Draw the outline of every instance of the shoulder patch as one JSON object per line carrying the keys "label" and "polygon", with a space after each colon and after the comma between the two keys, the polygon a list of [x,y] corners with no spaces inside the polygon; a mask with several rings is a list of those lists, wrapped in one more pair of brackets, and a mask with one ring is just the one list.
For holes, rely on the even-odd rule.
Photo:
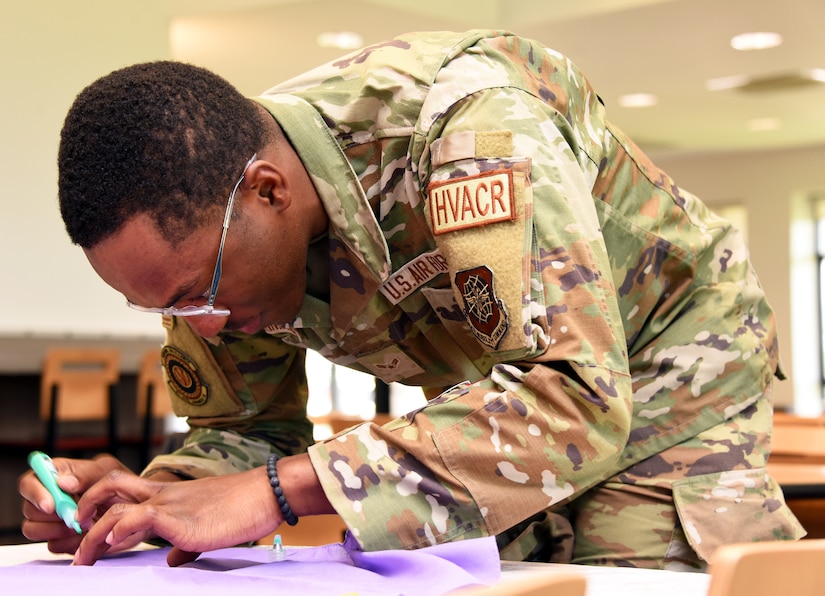
{"label": "shoulder patch", "polygon": [[434,250],[420,255],[392,274],[379,289],[391,303],[397,304],[414,292],[418,288],[442,273],[448,272],[448,267],[445,259],[438,248]]}
{"label": "shoulder patch", "polygon": [[463,309],[473,334],[484,344],[496,350],[508,328],[508,315],[503,303],[496,295],[493,282],[493,272],[486,266],[477,267],[460,271],[455,274],[455,284],[459,292],[464,305]]}
{"label": "shoulder patch", "polygon": [[481,173],[477,175],[458,178],[442,182],[434,182],[428,188],[429,205],[432,229],[435,235],[481,226],[496,222],[516,220],[512,169],[501,169]]}
{"label": "shoulder patch", "polygon": [[359,356],[358,362],[379,378],[388,383],[404,380],[424,373],[424,369],[410,356],[404,353],[397,347],[393,345],[386,348],[364,356]]}
{"label": "shoulder patch", "polygon": [[190,405],[200,406],[206,403],[208,399],[208,393],[207,386],[202,382],[195,363],[181,351],[170,345],[166,345],[162,348],[161,360],[171,387],[178,396]]}

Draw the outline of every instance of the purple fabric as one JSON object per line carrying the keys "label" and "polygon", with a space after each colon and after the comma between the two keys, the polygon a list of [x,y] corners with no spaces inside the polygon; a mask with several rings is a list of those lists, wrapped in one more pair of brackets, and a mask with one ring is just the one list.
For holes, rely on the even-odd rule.
{"label": "purple fabric", "polygon": [[120,596],[191,595],[249,596],[253,594],[267,594],[313,596],[350,595],[366,596],[437,595],[466,586],[496,583],[500,577],[500,565],[495,539],[491,537],[448,543],[416,550],[363,552],[356,549],[354,541],[348,536],[346,542],[310,548],[287,548],[286,560],[275,562],[269,548],[229,548],[204,553],[195,562],[176,568],[169,568],[166,563],[167,548],[135,551],[104,558],[91,567],[75,567],[67,560],[34,561],[20,565],[0,568],[0,591],[3,595],[48,594],[55,596],[87,596],[98,593],[111,593]]}

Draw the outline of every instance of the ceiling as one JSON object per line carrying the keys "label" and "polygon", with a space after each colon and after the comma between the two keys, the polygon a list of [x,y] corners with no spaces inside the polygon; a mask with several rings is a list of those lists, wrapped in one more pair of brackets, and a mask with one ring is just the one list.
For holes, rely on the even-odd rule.
{"label": "ceiling", "polygon": [[[608,117],[651,153],[686,153],[790,148],[825,143],[825,83],[770,88],[759,91],[726,90],[709,92],[704,86],[708,79],[738,75],[756,78],[783,78],[814,68],[825,68],[825,0],[171,0],[173,57],[205,66],[226,77],[246,94],[255,94],[276,83],[341,55],[346,51],[320,48],[314,42],[320,32],[350,30],[362,34],[367,45],[407,31],[499,27],[540,41],[570,57],[584,71],[608,107]],[[728,43],[732,36],[747,31],[774,31],[784,36],[784,44],[777,48],[747,52],[733,50]],[[624,108],[617,105],[619,95],[637,92],[657,94],[659,103],[650,108]],[[779,127],[751,131],[748,122],[775,119]]]}

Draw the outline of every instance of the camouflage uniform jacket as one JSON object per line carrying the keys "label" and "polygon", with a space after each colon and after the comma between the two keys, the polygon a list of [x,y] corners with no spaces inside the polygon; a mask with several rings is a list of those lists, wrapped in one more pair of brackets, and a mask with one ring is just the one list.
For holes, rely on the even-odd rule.
{"label": "camouflage uniform jacket", "polygon": [[499,533],[541,510],[571,500],[623,469],[720,423],[766,396],[778,365],[774,321],[739,234],[650,162],[630,140],[605,120],[603,105],[582,74],[565,57],[534,42],[502,32],[418,33],[366,48],[278,86],[255,99],[277,119],[306,166],[329,214],[329,301],[308,296],[295,322],[252,336],[228,333],[204,343],[181,320],[168,320],[167,368],[177,393],[176,408],[196,430],[182,451],[156,459],[147,471],[170,469],[193,477],[233,471],[262,463],[272,445],[281,452],[301,451],[311,442],[305,411],[304,349],[313,349],[335,362],[393,381],[443,390],[423,408],[383,427],[365,424],[308,448],[312,462],[330,500],[365,549],[410,548],[448,540]]}

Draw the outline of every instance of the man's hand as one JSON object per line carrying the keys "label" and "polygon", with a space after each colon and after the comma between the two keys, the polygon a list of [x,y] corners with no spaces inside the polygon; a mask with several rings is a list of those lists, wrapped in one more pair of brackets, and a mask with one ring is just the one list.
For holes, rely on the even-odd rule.
{"label": "man's hand", "polygon": [[[54,500],[32,471],[27,471],[18,479],[18,488],[23,500],[23,522],[20,529],[26,538],[39,542],[47,541],[50,552],[74,553],[83,538],[66,525],[56,514]],[[80,460],[61,458],[55,458],[54,465],[58,472],[58,486],[72,496],[81,495],[105,475],[113,471],[133,475],[121,462],[109,455],[103,455],[91,460]],[[95,511],[89,516],[90,520],[82,524],[86,529],[101,512]]]}
{"label": "man's hand", "polygon": [[105,512],[90,528],[75,552],[74,565],[91,565],[111,548],[121,550],[126,545],[131,546],[149,536],[160,536],[175,546],[167,558],[169,564],[175,566],[195,559],[202,552],[254,541],[274,531],[283,520],[271,490],[265,466],[240,473],[180,482],[159,482],[138,477],[115,469],[85,491],[78,502],[78,518],[84,520],[92,518],[99,512]]}

